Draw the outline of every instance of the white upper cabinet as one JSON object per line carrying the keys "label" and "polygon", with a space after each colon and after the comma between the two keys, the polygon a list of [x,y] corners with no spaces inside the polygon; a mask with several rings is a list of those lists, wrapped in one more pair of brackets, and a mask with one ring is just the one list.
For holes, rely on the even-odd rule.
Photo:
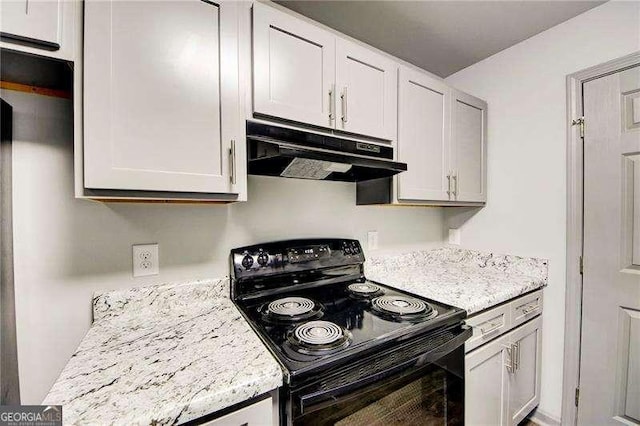
{"label": "white upper cabinet", "polygon": [[397,124],[397,64],[384,56],[353,42],[338,38],[336,45],[336,98],[339,104],[336,128],[343,131],[390,140],[394,140],[396,136]]}
{"label": "white upper cabinet", "polygon": [[81,17],[82,2],[67,0],[2,0],[0,7],[0,48],[6,48],[43,56],[72,61],[76,59],[76,47],[81,44],[77,33]]}
{"label": "white upper cabinet", "polygon": [[449,200],[449,161],[450,89],[444,82],[429,75],[401,66],[399,76],[399,105],[397,153],[399,161],[407,163],[409,169],[397,176],[397,198],[401,201],[416,201]]}
{"label": "white upper cabinet", "polygon": [[486,138],[487,106],[485,102],[448,86],[442,79],[402,66],[399,73],[398,129],[397,151],[399,161],[408,163],[408,170],[398,175],[395,199],[398,203],[456,205],[473,205],[486,202]]}
{"label": "white upper cabinet", "polygon": [[253,82],[254,112],[256,113],[323,127],[333,127],[335,123],[335,99],[333,91],[335,78],[335,36],[329,32],[256,1],[253,6]]}
{"label": "white upper cabinet", "polygon": [[452,122],[451,129],[452,184],[455,201],[474,202],[485,202],[487,197],[486,182],[486,142],[487,106],[486,102],[457,90],[453,89],[452,94],[451,117]]}
{"label": "white upper cabinet", "polygon": [[84,186],[89,189],[234,194],[246,192],[244,124],[240,119],[238,71],[238,10],[234,1],[217,4],[196,0],[183,1],[86,1],[85,6],[84,73]]}
{"label": "white upper cabinet", "polygon": [[55,50],[60,49],[60,32],[62,5],[60,0],[11,0],[2,2],[1,34],[4,39],[11,39],[41,46],[46,49]]}
{"label": "white upper cabinet", "polygon": [[397,131],[397,64],[383,55],[358,44],[338,37],[333,33],[268,5],[256,2],[253,7],[253,113],[257,116],[267,116],[385,140],[395,140]]}

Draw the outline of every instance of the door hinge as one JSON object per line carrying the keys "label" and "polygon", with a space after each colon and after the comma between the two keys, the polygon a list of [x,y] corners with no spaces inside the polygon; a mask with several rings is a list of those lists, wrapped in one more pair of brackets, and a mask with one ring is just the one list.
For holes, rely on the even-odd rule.
{"label": "door hinge", "polygon": [[579,388],[576,388],[575,391],[575,406],[578,407],[579,403]]}
{"label": "door hinge", "polygon": [[580,136],[582,138],[584,138],[584,126],[585,120],[584,122],[584,117],[580,117],[571,121],[573,126],[577,125],[579,126]]}
{"label": "door hinge", "polygon": [[580,256],[579,259],[579,270],[581,275],[583,275],[584,271],[584,261],[583,256]]}

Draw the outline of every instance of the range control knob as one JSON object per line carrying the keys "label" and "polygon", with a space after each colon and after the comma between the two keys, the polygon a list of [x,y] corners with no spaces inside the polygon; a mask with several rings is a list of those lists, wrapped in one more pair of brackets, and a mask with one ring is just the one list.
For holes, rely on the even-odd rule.
{"label": "range control knob", "polygon": [[269,261],[269,254],[264,252],[260,252],[257,258],[258,264],[261,266],[267,266],[267,265]]}
{"label": "range control knob", "polygon": [[242,266],[246,269],[250,269],[254,262],[253,257],[252,257],[248,254],[246,254],[243,258],[241,262]]}

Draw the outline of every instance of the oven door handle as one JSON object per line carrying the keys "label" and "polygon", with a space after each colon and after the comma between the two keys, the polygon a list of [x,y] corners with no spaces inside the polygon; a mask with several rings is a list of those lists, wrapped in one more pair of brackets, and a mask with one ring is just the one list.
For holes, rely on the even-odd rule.
{"label": "oven door handle", "polygon": [[298,397],[301,414],[307,414],[340,402],[340,401],[353,398],[359,389],[376,382],[407,371],[407,368],[420,368],[429,364],[444,356],[460,346],[472,335],[472,328],[467,326],[462,326],[462,331],[446,342],[430,351],[401,363],[388,369],[376,373],[346,384],[336,387],[302,395]]}

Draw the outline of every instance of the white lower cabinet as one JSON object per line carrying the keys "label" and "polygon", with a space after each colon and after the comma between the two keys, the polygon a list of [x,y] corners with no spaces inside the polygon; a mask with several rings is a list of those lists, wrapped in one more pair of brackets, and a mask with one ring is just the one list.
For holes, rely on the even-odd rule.
{"label": "white lower cabinet", "polygon": [[272,424],[277,424],[277,418],[274,418],[274,410],[272,398],[268,398],[218,418],[202,424],[202,426],[260,426]]}
{"label": "white lower cabinet", "polygon": [[466,356],[465,361],[465,423],[471,425],[508,425],[508,388],[509,384],[508,373],[505,367],[508,361],[507,340],[505,336],[479,348]]}
{"label": "white lower cabinet", "polygon": [[468,352],[465,358],[465,421],[466,425],[497,426],[517,425],[539,404],[540,394],[542,318],[537,317],[505,334]]}
{"label": "white lower cabinet", "polygon": [[537,318],[513,331],[507,336],[513,345],[513,373],[509,375],[509,412],[510,424],[517,424],[525,418],[534,407],[538,405],[540,397],[541,338],[542,318]]}

